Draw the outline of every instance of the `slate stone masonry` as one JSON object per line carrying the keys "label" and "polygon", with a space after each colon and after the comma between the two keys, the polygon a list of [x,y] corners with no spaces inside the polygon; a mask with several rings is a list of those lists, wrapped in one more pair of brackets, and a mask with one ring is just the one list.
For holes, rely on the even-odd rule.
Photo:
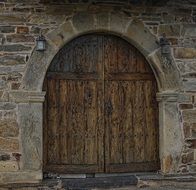
{"label": "slate stone masonry", "polygon": [[[163,67],[163,64],[155,64],[153,70],[162,72],[155,72],[155,76],[159,82],[159,90],[158,99],[160,106],[160,121],[164,121],[160,125],[160,135],[163,143],[160,143],[161,150],[160,154],[162,166],[161,172],[165,174],[178,174],[187,173],[191,174],[196,172],[196,2],[193,0],[183,1],[184,0],[169,1],[162,3],[155,3],[155,1],[145,1],[145,3],[132,1],[80,1],[16,0],[1,0],[0,3],[0,183],[8,182],[27,181],[37,181],[42,179],[42,149],[37,147],[42,147],[42,116],[42,103],[44,99],[44,93],[40,91],[44,74],[47,66],[43,57],[49,55],[47,61],[51,60],[58,50],[62,46],[75,35],[87,31],[96,31],[96,28],[105,30],[110,28],[110,30],[128,37],[132,35],[133,45],[143,47],[139,49],[146,57],[149,62],[159,63],[165,63],[160,53],[158,42],[164,32],[171,45],[172,61],[172,66]],[[35,38],[41,33],[46,36],[47,40],[48,55],[33,51],[35,46]],[[38,87],[34,88],[35,84],[38,79]],[[16,159],[15,154],[22,155]],[[33,159],[27,159],[30,154]],[[164,142],[168,142],[166,147]]]}

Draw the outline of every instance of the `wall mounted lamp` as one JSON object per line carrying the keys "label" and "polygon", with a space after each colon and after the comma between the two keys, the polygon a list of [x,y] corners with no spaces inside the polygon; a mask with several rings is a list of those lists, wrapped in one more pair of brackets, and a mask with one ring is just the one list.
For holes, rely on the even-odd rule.
{"label": "wall mounted lamp", "polygon": [[45,37],[41,34],[41,35],[37,37],[36,42],[36,51],[45,51],[46,49],[46,41]]}

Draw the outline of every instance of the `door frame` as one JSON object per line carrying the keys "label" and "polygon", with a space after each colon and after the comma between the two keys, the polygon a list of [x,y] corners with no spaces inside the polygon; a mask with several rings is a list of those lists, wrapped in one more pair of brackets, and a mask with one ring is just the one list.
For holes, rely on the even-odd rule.
{"label": "door frame", "polygon": [[[39,52],[34,49],[30,57],[23,77],[21,81],[20,89],[16,91],[8,91],[10,100],[16,103],[18,110],[18,123],[20,127],[22,140],[20,144],[21,148],[22,157],[20,161],[22,166],[21,170],[12,174],[19,179],[24,180],[24,173],[31,171],[31,176],[27,175],[25,180],[34,181],[40,180],[43,178],[42,171],[42,147],[43,143],[42,134],[43,121],[42,109],[45,93],[42,89],[43,83],[47,69],[56,53],[70,40],[80,35],[96,32],[105,32],[115,34],[123,38],[136,47],[145,57],[149,63],[153,71],[157,81],[158,87],[157,99],[159,103],[159,152],[161,163],[161,172],[164,174],[176,174],[179,166],[179,161],[181,157],[181,152],[183,145],[182,133],[180,129],[180,122],[178,108],[178,104],[182,99],[189,99],[189,95],[183,94],[180,93],[181,87],[181,80],[179,72],[174,61],[171,61],[172,71],[168,68],[164,68],[164,61],[160,51],[159,45],[157,44],[158,38],[151,33],[141,20],[135,19],[131,20],[128,16],[115,13],[104,12],[100,14],[84,12],[85,13],[75,13],[70,19],[66,21],[60,26],[47,34],[46,37],[47,46],[45,52]],[[31,136],[26,137],[26,129],[33,129]],[[116,19],[116,22],[111,21]],[[170,76],[169,80],[166,79]],[[34,155],[32,157],[28,155]]]}

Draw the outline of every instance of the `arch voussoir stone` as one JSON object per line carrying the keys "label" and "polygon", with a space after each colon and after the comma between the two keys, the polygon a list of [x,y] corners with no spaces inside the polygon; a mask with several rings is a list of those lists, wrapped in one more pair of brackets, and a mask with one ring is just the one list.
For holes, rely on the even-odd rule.
{"label": "arch voussoir stone", "polygon": [[159,48],[159,46],[157,38],[151,33],[147,27],[145,27],[144,23],[141,21],[137,19],[133,19],[132,21],[127,28],[126,33],[125,31],[125,36],[129,39],[130,39],[132,44],[138,48],[143,54],[143,55],[147,56],[154,51]]}
{"label": "arch voussoir stone", "polygon": [[58,51],[58,49],[54,45],[47,42],[46,47],[47,47],[46,51],[42,52],[37,52],[39,51],[34,50],[28,63],[27,66],[25,73],[23,77],[21,85],[20,90],[29,91],[35,91],[40,92],[42,91],[42,87],[45,75],[47,71],[47,69],[54,56]]}
{"label": "arch voussoir stone", "polygon": [[77,13],[73,16],[72,21],[73,26],[75,29],[77,33],[86,33],[88,31],[94,31],[96,29],[95,14],[90,13],[86,12],[81,12]]}
{"label": "arch voussoir stone", "polygon": [[147,56],[147,61],[148,59],[149,63],[153,63],[151,66],[157,79],[157,80],[159,87],[159,91],[177,91],[181,90],[182,84],[181,78],[178,70],[175,64],[173,59],[171,59],[170,65],[166,65],[164,62],[163,57],[161,54],[161,50],[159,49],[155,51]]}
{"label": "arch voussoir stone", "polygon": [[76,31],[74,29],[71,21],[66,21],[68,22],[63,23],[58,29],[54,30],[46,35],[46,38],[50,41],[55,45],[57,49],[60,49],[65,43],[66,45],[66,42],[70,40],[76,35]]}

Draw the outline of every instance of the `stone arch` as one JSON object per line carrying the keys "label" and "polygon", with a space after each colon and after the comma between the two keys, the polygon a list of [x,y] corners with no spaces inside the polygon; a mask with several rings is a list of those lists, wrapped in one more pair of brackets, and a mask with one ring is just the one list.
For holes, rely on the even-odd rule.
{"label": "stone arch", "polygon": [[[60,49],[68,42],[74,38],[81,35],[89,33],[98,32],[105,32],[109,33],[114,34],[125,39],[133,45],[145,56],[153,70],[158,83],[159,91],[171,90],[175,91],[180,89],[180,78],[176,66],[172,60],[170,68],[165,68],[161,55],[158,40],[140,20],[132,18],[132,19],[122,14],[106,13],[99,13],[95,14],[91,13],[81,12],[82,13],[77,13],[70,19],[66,21],[58,28],[46,34],[47,46],[46,51],[42,52],[38,52],[34,50],[28,63],[24,76],[22,80],[21,90],[34,91],[41,92],[44,78],[48,68],[53,58]],[[172,69],[172,76],[170,73],[171,67]]]}
{"label": "stone arch", "polygon": [[[182,148],[182,135],[180,129],[180,122],[178,112],[177,104],[180,98],[181,83],[181,79],[174,61],[172,59],[169,66],[164,65],[164,57],[162,57],[157,37],[153,35],[143,22],[137,19],[129,17],[123,14],[115,13],[107,13],[103,12],[99,13],[91,13],[84,12],[80,13],[77,13],[63,23],[62,25],[45,35],[47,42],[47,46],[46,51],[42,52],[33,51],[26,68],[19,91],[10,92],[10,100],[13,100],[19,103],[18,110],[18,117],[19,124],[22,130],[21,135],[23,137],[22,144],[22,156],[23,154],[22,160],[23,166],[22,171],[35,171],[34,178],[37,179],[42,179],[42,145],[43,141],[42,137],[43,119],[43,115],[42,111],[45,92],[42,91],[43,82],[48,68],[52,60],[59,50],[69,41],[81,35],[96,32],[105,32],[113,34],[123,38],[136,47],[145,57],[148,61],[156,77],[159,89],[159,93],[157,95],[157,99],[159,102],[159,139],[160,149],[161,171],[166,174],[177,173],[178,164]],[[34,129],[34,134],[33,138],[27,136],[25,131],[33,125]],[[36,154],[38,152],[39,154],[36,158],[27,156],[32,154],[32,152]],[[27,146],[30,138],[31,142],[31,147]],[[28,119],[29,123],[25,123]]]}

